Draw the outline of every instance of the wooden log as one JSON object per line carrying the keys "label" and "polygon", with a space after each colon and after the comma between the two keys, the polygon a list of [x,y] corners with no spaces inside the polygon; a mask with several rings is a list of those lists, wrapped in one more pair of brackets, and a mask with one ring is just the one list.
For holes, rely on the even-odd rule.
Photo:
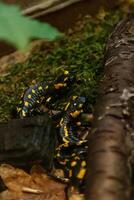
{"label": "wooden log", "polygon": [[13,165],[17,167],[23,167],[27,168],[32,166],[34,164],[42,163],[46,169],[50,169],[52,167],[55,147],[56,140],[56,136],[55,129],[48,115],[46,114],[45,114],[37,116],[24,118],[25,119],[14,119],[6,123],[1,123],[0,126],[0,164],[5,163],[7,163]]}
{"label": "wooden log", "polygon": [[128,101],[134,96],[134,14],[124,19],[117,25],[109,39],[106,50],[105,61],[104,75],[101,84],[100,88],[100,92],[96,106],[94,117],[94,124],[89,140],[88,164],[87,171],[86,200],[126,200],[130,199],[131,189],[131,181],[132,163],[130,159],[131,153],[134,148],[134,140],[131,139],[132,133],[131,125],[132,113],[134,114],[134,112],[129,112],[132,108],[133,104]]}

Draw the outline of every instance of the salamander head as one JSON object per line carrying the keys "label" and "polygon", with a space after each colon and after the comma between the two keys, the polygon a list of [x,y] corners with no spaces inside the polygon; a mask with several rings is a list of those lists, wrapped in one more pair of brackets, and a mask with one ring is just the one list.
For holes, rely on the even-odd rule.
{"label": "salamander head", "polygon": [[73,103],[73,106],[77,109],[78,109],[82,108],[86,101],[86,98],[83,96],[80,96],[76,97],[76,98]]}

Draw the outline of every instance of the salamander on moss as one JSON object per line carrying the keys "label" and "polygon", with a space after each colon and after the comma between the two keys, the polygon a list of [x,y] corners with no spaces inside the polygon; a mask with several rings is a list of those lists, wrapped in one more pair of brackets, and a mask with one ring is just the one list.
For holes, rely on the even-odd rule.
{"label": "salamander on moss", "polygon": [[28,88],[24,93],[22,97],[22,99],[17,107],[17,112],[19,116],[21,118],[33,115],[37,112],[36,111],[38,112],[38,108],[44,99],[47,103],[53,100],[54,101],[56,97],[55,96],[59,93],[60,93],[59,95],[60,97],[60,94],[68,89],[72,83],[74,79],[74,77],[70,76],[68,71],[66,70],[64,70],[62,75],[58,77],[54,83],[52,82],[51,82],[48,84],[45,82],[38,83]]}
{"label": "salamander on moss", "polygon": [[[82,138],[79,134],[77,130],[78,127],[81,126],[80,117],[83,112],[84,112],[84,108],[86,103],[86,98],[79,96],[73,96],[67,103],[63,110],[63,114],[59,122],[57,130],[58,130],[58,145],[56,149],[55,154],[54,164],[58,163],[59,167],[64,168],[64,172],[65,176],[63,177],[55,177],[63,181],[74,184],[79,185],[83,184],[85,176],[86,170],[86,164],[87,144],[87,140]],[[37,112],[41,112],[38,109],[40,104],[43,102],[50,104],[57,99],[61,97],[61,94],[65,94],[69,90],[71,85],[74,83],[75,77],[73,77],[69,71],[63,71],[63,75],[59,76],[55,81],[48,84],[44,82],[38,83],[28,88],[24,93],[21,101],[17,108],[18,115],[22,118],[33,115]]]}

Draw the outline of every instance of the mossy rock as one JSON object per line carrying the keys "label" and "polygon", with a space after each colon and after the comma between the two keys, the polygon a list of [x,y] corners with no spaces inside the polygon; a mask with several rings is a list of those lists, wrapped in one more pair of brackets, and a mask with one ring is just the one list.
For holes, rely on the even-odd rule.
{"label": "mossy rock", "polygon": [[8,75],[0,78],[0,100],[1,104],[0,111],[0,121],[6,121],[12,118],[12,110],[16,108],[22,94],[26,88],[35,83],[42,81],[53,81],[55,77],[62,73],[62,70],[69,70],[70,74],[75,73],[76,77],[80,80],[80,83],[74,83],[70,90],[69,94],[64,97],[62,103],[59,99],[55,104],[56,110],[67,101],[69,96],[74,95],[83,95],[88,97],[91,108],[94,103],[97,95],[99,82],[102,76],[103,66],[103,60],[105,47],[108,35],[115,24],[121,19],[122,15],[122,11],[116,11],[107,13],[102,10],[101,14],[93,18],[89,16],[86,16],[78,21],[75,26],[73,30],[68,30],[68,33],[59,41],[52,42],[47,45],[47,48],[42,48],[38,53],[34,53],[28,60],[20,64],[16,64],[10,68]]}

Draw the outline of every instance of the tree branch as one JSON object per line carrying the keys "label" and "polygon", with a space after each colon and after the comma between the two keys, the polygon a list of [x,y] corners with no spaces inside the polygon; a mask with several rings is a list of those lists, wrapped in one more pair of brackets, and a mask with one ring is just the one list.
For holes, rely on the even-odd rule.
{"label": "tree branch", "polygon": [[131,187],[131,169],[130,154],[134,145],[130,145],[131,137],[129,126],[128,113],[128,100],[133,96],[132,89],[134,90],[134,16],[131,15],[127,18],[123,20],[117,25],[109,39],[106,50],[105,63],[104,76],[100,88],[100,94],[98,100],[96,104],[96,108],[94,126],[91,134],[89,138],[88,166],[87,171],[87,177],[86,200],[125,200],[130,199]]}
{"label": "tree branch", "polygon": [[28,8],[23,11],[24,16],[25,15],[29,15],[29,13],[31,17],[35,18],[40,16],[43,15],[53,12],[60,10],[74,3],[82,1],[83,0],[61,0],[63,1],[59,0],[48,0],[48,1],[41,3],[31,7],[32,8]]}

